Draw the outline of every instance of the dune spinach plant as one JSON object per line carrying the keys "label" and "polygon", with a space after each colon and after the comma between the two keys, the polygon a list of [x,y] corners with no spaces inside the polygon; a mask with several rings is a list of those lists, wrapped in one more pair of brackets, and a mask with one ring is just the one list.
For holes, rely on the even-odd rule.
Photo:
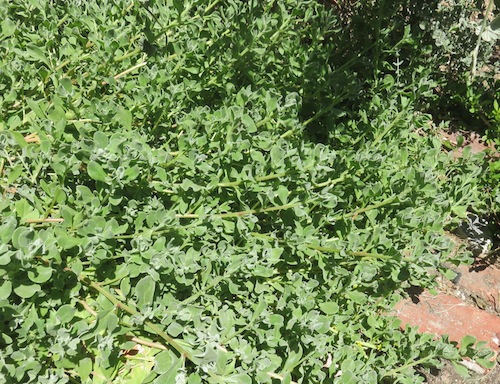
{"label": "dune spinach plant", "polygon": [[[442,229],[460,220],[471,205],[481,210],[482,196],[477,186],[483,159],[469,154],[458,162],[442,151],[440,141],[433,137],[429,117],[417,109],[422,98],[432,98],[434,84],[424,69],[392,65],[400,53],[416,47],[409,30],[383,24],[369,26],[374,43],[352,42],[334,8],[312,0],[240,1],[201,0],[48,2],[40,0],[1,3],[0,62],[0,169],[2,193],[0,204],[0,382],[93,383],[176,383],[367,382],[422,383],[421,369],[439,365],[441,357],[457,362],[466,354],[488,367],[490,354],[482,348],[458,350],[452,343],[406,328],[386,314],[408,286],[434,286],[430,271],[449,258],[452,245]],[[382,4],[371,4],[382,20],[391,16]],[[453,261],[468,261],[468,254],[458,254]],[[376,54],[377,64],[367,59]]]}

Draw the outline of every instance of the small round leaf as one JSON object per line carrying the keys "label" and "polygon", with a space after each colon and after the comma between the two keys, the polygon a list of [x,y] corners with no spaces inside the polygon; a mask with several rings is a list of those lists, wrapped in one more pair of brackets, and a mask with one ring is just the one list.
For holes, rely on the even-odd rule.
{"label": "small round leaf", "polygon": [[3,300],[8,299],[12,291],[12,285],[11,281],[4,281],[0,286],[0,300]]}
{"label": "small round leaf", "polygon": [[107,177],[107,175],[103,169],[101,165],[96,162],[91,160],[88,164],[87,169],[89,176],[93,179],[99,181],[105,181]]}
{"label": "small round leaf", "polygon": [[40,291],[41,287],[39,284],[28,285],[24,285],[22,284],[14,288],[14,291],[19,297],[27,299],[33,296],[39,291]]}
{"label": "small round leaf", "polygon": [[49,267],[39,266],[38,266],[35,271],[31,270],[28,273],[28,277],[32,282],[39,283],[43,283],[48,281],[52,275],[53,269]]}

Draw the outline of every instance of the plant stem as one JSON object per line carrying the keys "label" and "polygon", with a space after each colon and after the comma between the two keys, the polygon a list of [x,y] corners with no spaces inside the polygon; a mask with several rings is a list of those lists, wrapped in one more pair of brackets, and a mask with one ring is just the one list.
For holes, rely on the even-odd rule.
{"label": "plant stem", "polygon": [[64,222],[64,219],[60,218],[38,218],[36,219],[26,219],[25,222],[29,224],[42,223],[60,223]]}
{"label": "plant stem", "polygon": [[483,33],[487,26],[488,20],[488,16],[492,10],[494,4],[494,0],[489,0],[489,2],[486,8],[483,20],[481,24],[481,28],[479,34],[472,56],[473,56],[471,71],[471,80],[473,80],[476,75],[476,71],[478,55]]}
{"label": "plant stem", "polygon": [[316,114],[304,122],[303,125],[305,127],[319,118],[334,109],[335,106],[344,100],[347,95],[345,92],[344,94],[340,95],[337,99],[326,107],[317,112]]}
{"label": "plant stem", "polygon": [[[265,175],[265,176],[256,177],[254,181],[260,182],[274,179],[286,176],[286,172],[281,172],[281,173]],[[249,182],[249,180],[238,180],[240,181],[218,183],[217,186],[220,187],[236,187],[240,185],[245,182]]]}
{"label": "plant stem", "polygon": [[393,376],[398,372],[402,371],[413,366],[415,366],[423,363],[433,358],[433,356],[427,356],[425,357],[410,363],[401,366],[397,368],[395,368],[387,372],[384,376],[385,377],[389,376]]}
{"label": "plant stem", "polygon": [[380,71],[379,67],[380,55],[380,48],[381,40],[380,42],[381,27],[381,23],[383,12],[386,9],[385,4],[385,0],[378,2],[378,13],[376,17],[375,30],[375,42],[374,65],[375,82],[377,85],[379,78],[378,78]]}
{"label": "plant stem", "polygon": [[[359,257],[375,258],[378,259],[389,260],[394,259],[394,257],[377,253],[368,252],[360,251],[354,251],[346,250],[345,252],[349,255]],[[339,253],[343,250],[340,248],[332,247],[328,247],[305,243],[307,244],[303,244],[308,248],[324,253]],[[271,241],[276,241],[279,243],[288,244],[285,240],[281,240],[268,235],[254,232],[250,234],[255,237]]]}
{"label": "plant stem", "polygon": [[151,342],[147,340],[141,339],[137,337],[133,336],[130,340],[142,345],[149,346],[147,347],[163,350],[168,350],[168,348],[161,344],[155,342]]}
{"label": "plant stem", "polygon": [[353,217],[355,217],[360,214],[371,210],[379,208],[383,206],[388,205],[392,203],[397,200],[397,196],[393,196],[383,201],[354,211],[347,214],[337,216],[332,219],[334,220],[338,220],[345,219]]}
{"label": "plant stem", "polygon": [[118,62],[124,60],[137,54],[141,52],[142,50],[138,48],[131,52],[129,52],[121,56],[117,57],[114,58],[114,62]]}
{"label": "plant stem", "polygon": [[[147,61],[144,61],[137,64],[118,74],[114,76],[113,75],[114,80],[118,80],[120,78],[125,76],[131,72],[146,65],[147,65]],[[104,82],[103,80],[102,85],[106,85],[108,84],[105,80]]]}
{"label": "plant stem", "polygon": [[339,183],[340,182],[344,181],[349,173],[348,169],[347,171],[346,169],[338,178],[334,179],[331,179],[321,183],[314,184],[314,188],[321,188]]}
{"label": "plant stem", "polygon": [[377,253],[363,252],[347,251],[347,255],[348,254],[352,256],[362,257],[373,258],[379,259],[388,260],[394,259],[394,257]]}
{"label": "plant stem", "polygon": [[[358,251],[346,251],[347,254],[352,256],[372,258],[388,260],[393,259],[393,257],[392,256],[384,255],[378,253],[374,253]],[[311,244],[305,244],[308,248],[316,250],[320,252],[329,253],[339,253],[343,250],[339,248],[319,246]]]}
{"label": "plant stem", "polygon": [[[300,203],[291,203],[284,205],[259,209],[253,209],[244,211],[223,213],[213,215],[209,215],[206,217],[225,218],[232,218],[245,216],[255,214],[264,213],[281,210],[286,210],[300,205]],[[178,214],[174,217],[178,218],[191,219],[196,219],[204,217],[198,214]]]}
{"label": "plant stem", "polygon": [[[93,281],[86,277],[81,276],[77,276],[80,281],[84,284],[92,288],[101,294],[105,297],[118,308],[132,315],[140,315],[140,312],[134,308],[122,302],[106,289],[99,284]],[[171,337],[159,327],[159,326],[148,320],[143,323],[155,333],[162,338],[181,355],[184,356],[194,363],[197,363],[191,353],[181,346],[176,340]]]}
{"label": "plant stem", "polygon": [[406,111],[406,109],[404,109],[398,113],[394,119],[386,128],[381,134],[376,137],[375,138],[372,144],[377,144],[396,124],[401,118]]}
{"label": "plant stem", "polygon": [[[130,340],[142,345],[149,346],[147,347],[154,348],[163,350],[167,350],[169,349],[162,344],[142,339],[135,336],[127,336]],[[88,312],[94,317],[98,317],[98,313],[93,310],[93,309],[85,300],[79,299],[78,301],[84,308]]]}
{"label": "plant stem", "polygon": [[215,1],[211,3],[205,8],[204,13],[207,14],[221,1],[219,0],[215,0]]}

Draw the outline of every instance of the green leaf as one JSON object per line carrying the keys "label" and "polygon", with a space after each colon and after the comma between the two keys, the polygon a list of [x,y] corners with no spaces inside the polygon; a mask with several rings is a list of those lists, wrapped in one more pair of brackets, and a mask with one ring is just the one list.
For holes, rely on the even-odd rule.
{"label": "green leaf", "polygon": [[172,336],[175,337],[177,337],[184,332],[185,328],[177,322],[173,321],[167,328],[168,333]]}
{"label": "green leaf", "polygon": [[256,276],[263,277],[271,277],[275,274],[275,270],[273,268],[269,268],[261,265],[257,265],[253,270],[253,274]]}
{"label": "green leaf", "polygon": [[11,281],[7,280],[5,280],[1,283],[0,288],[0,300],[4,300],[8,299],[12,291],[12,285]]}
{"label": "green leaf", "polygon": [[442,271],[442,273],[448,280],[452,281],[457,277],[457,273],[452,270],[448,269],[446,269]]}
{"label": "green leaf", "polygon": [[249,115],[245,114],[244,114],[241,119],[246,128],[249,133],[253,133],[257,132],[257,128],[254,121]]}
{"label": "green leaf", "polygon": [[21,220],[22,221],[24,221],[28,219],[38,218],[39,216],[38,212],[36,212],[30,203],[25,199],[19,199],[15,204],[15,210],[18,216]]}
{"label": "green leaf", "polygon": [[278,188],[277,194],[282,204],[284,205],[288,203],[288,199],[289,193],[288,189],[284,186],[280,185]]}
{"label": "green leaf", "polygon": [[87,186],[82,186],[80,185],[76,187],[77,193],[81,196],[82,202],[83,204],[87,204],[91,203],[94,198],[95,200],[95,196],[92,192]]}
{"label": "green leaf", "polygon": [[107,147],[109,144],[108,136],[104,133],[100,131],[98,131],[94,133],[93,139],[95,144],[100,148],[107,148]]}
{"label": "green leaf", "polygon": [[43,63],[50,67],[50,64],[48,60],[44,51],[35,45],[30,44],[26,46],[24,51],[29,61],[38,61]]}
{"label": "green leaf", "polygon": [[1,26],[2,32],[3,37],[9,37],[13,35],[15,33],[16,29],[16,25],[13,21],[8,18],[3,18],[5,19],[1,22]]}
{"label": "green leaf", "polygon": [[436,192],[436,186],[432,184],[427,184],[420,188],[420,191],[425,193],[427,195],[434,195]]}
{"label": "green leaf", "polygon": [[460,356],[460,354],[458,350],[455,346],[451,345],[446,345],[443,350],[443,358],[450,360],[455,360],[459,358]]}
{"label": "green leaf", "polygon": [[240,374],[233,374],[224,378],[224,382],[226,383],[243,384],[250,384],[253,382],[250,376],[246,375],[248,374],[238,373]]}
{"label": "green leaf", "polygon": [[137,303],[139,308],[146,306],[152,306],[154,300],[155,286],[155,282],[151,276],[145,276],[138,282],[135,288],[137,299]]}
{"label": "green leaf", "polygon": [[327,315],[332,315],[338,313],[339,309],[339,305],[335,302],[325,302],[319,304],[320,309]]}
{"label": "green leaf", "polygon": [[184,1],[180,0],[173,0],[174,7],[175,7],[178,14],[180,15],[183,11],[185,6]]}
{"label": "green leaf", "polygon": [[252,322],[255,322],[266,308],[267,308],[267,303],[263,297],[260,297],[257,305],[254,310],[254,311],[252,315]]}
{"label": "green leaf", "polygon": [[180,371],[180,369],[182,365],[182,359],[177,357],[174,359],[172,359],[172,362],[168,371],[162,374],[156,378],[154,382],[155,384],[170,383],[176,383],[179,378],[178,374],[182,375],[182,371]]}
{"label": "green leaf", "polygon": [[14,293],[15,293],[20,297],[25,299],[30,298],[36,294],[41,290],[41,286],[39,284],[27,285],[21,284],[15,287],[14,288]]}
{"label": "green leaf", "polygon": [[[10,241],[17,226],[17,224],[16,220],[14,216],[11,216],[5,220],[3,225],[0,226],[0,240],[2,244],[6,244]],[[0,258],[1,260],[1,256],[2,252],[0,252]]]}
{"label": "green leaf", "polygon": [[460,350],[465,351],[466,351],[469,346],[473,346],[476,343],[477,339],[473,336],[469,335],[465,335],[460,341]]}
{"label": "green leaf", "polygon": [[149,382],[148,377],[154,377],[154,371],[152,376],[151,374],[154,364],[151,357],[155,351],[147,347],[141,346],[139,354],[134,355],[135,359],[128,359],[125,365],[122,370],[121,381],[124,384],[128,384],[145,383]]}
{"label": "green leaf", "polygon": [[120,106],[117,111],[115,118],[126,130],[130,130],[132,128],[132,124],[133,118],[132,114],[129,110],[124,108],[125,107]]}
{"label": "green leaf", "polygon": [[481,358],[478,358],[474,360],[483,367],[487,369],[492,369],[496,364],[496,362],[494,360]]}
{"label": "green leaf", "polygon": [[453,206],[451,209],[454,214],[458,216],[456,217],[462,218],[466,218],[467,216],[467,207],[465,206]]}
{"label": "green leaf", "polygon": [[470,377],[468,369],[464,366],[453,361],[451,362],[456,371],[460,376],[464,378],[468,378]]}
{"label": "green leaf", "polygon": [[135,166],[127,168],[124,174],[124,180],[128,183],[129,183],[134,180],[135,180],[139,177],[141,173],[141,169],[139,167]]}
{"label": "green leaf", "polygon": [[489,166],[490,166],[490,170],[493,172],[500,172],[500,161],[496,160],[498,161],[495,161],[491,162]]}
{"label": "green leaf", "polygon": [[200,376],[196,373],[192,373],[194,374],[190,374],[188,378],[187,384],[202,384],[202,380]]}
{"label": "green leaf", "polygon": [[494,30],[490,27],[489,27],[485,29],[481,35],[481,38],[486,42],[495,42],[500,36],[500,34],[498,30]]}
{"label": "green leaf", "polygon": [[32,282],[39,283],[44,283],[48,281],[51,278],[53,270],[51,267],[37,266],[34,272],[33,270],[28,271],[28,277]]}
{"label": "green leaf", "polygon": [[297,351],[289,350],[288,355],[283,367],[283,371],[286,372],[292,372],[294,368],[298,365],[302,357],[303,353],[302,347],[301,347],[299,343]]}
{"label": "green leaf", "polygon": [[258,163],[265,164],[266,162],[266,161],[262,153],[259,151],[252,150],[250,153],[253,160]]}
{"label": "green leaf", "polygon": [[67,77],[62,77],[64,78],[60,79],[60,83],[64,89],[64,91],[67,93],[65,94],[71,95],[73,92],[73,85],[71,79]]}
{"label": "green leaf", "polygon": [[45,112],[46,111],[42,110],[39,104],[43,103],[40,101],[36,102],[33,100],[29,98],[25,100],[28,105],[38,118],[43,119],[48,119],[48,117]]}
{"label": "green leaf", "polygon": [[60,234],[57,240],[58,241],[58,245],[64,250],[68,250],[72,248],[80,245],[84,243],[81,238],[75,237],[65,234]]}
{"label": "green leaf", "polygon": [[92,372],[93,368],[92,358],[86,357],[79,361],[77,367],[76,366],[78,375],[82,381],[83,382],[89,378]]}
{"label": "green leaf", "polygon": [[18,164],[11,168],[11,169],[8,175],[8,180],[9,184],[11,184],[20,180],[18,180],[22,174],[24,170],[24,167],[20,164]]}
{"label": "green leaf", "polygon": [[172,361],[176,359],[176,358],[177,357],[173,356],[171,351],[163,351],[156,355],[155,358],[155,362],[154,371],[160,374],[167,372],[171,368],[172,364]]}
{"label": "green leaf", "polygon": [[347,293],[347,297],[351,300],[357,303],[362,304],[366,301],[367,297],[365,293],[358,291],[351,291]]}
{"label": "green leaf", "polygon": [[81,260],[76,259],[78,260],[74,260],[71,265],[71,269],[76,276],[79,277],[81,274],[83,270],[83,265],[81,261]]}
{"label": "green leaf", "polygon": [[490,28],[494,31],[500,29],[500,14],[499,14],[492,20],[490,24]]}
{"label": "green leaf", "polygon": [[66,111],[65,113],[64,109],[59,106],[54,106],[48,110],[48,116],[52,122],[56,123],[65,120],[66,116]]}
{"label": "green leaf", "polygon": [[130,279],[125,277],[126,278],[122,278],[120,282],[120,290],[124,296],[128,296],[130,292],[131,288]]}
{"label": "green leaf", "polygon": [[284,152],[277,146],[273,146],[270,152],[271,160],[271,162],[274,167],[278,167],[282,165],[283,163]]}
{"label": "green leaf", "polygon": [[0,244],[0,266],[4,266],[9,264],[12,260],[14,253],[13,251],[6,251],[8,250],[8,246],[6,244],[2,244],[1,246]]}
{"label": "green leaf", "polygon": [[56,315],[56,316],[62,324],[66,324],[72,320],[76,312],[76,310],[74,306],[70,305],[63,305],[57,310]]}
{"label": "green leaf", "polygon": [[12,244],[15,248],[20,249],[25,249],[29,247],[29,246],[32,242],[34,238],[34,233],[31,228],[23,227],[19,227],[13,232],[12,239]]}
{"label": "green leaf", "polygon": [[107,175],[104,171],[100,164],[99,165],[97,162],[90,160],[87,166],[87,171],[90,177],[95,180],[100,181],[104,181],[107,179]]}
{"label": "green leaf", "polygon": [[359,383],[359,381],[352,371],[343,369],[341,371],[342,373],[339,379],[341,380],[337,381],[342,384],[354,384]]}
{"label": "green leaf", "polygon": [[106,324],[107,330],[110,334],[115,328],[117,328],[119,321],[118,317],[113,313],[110,313],[106,318]]}

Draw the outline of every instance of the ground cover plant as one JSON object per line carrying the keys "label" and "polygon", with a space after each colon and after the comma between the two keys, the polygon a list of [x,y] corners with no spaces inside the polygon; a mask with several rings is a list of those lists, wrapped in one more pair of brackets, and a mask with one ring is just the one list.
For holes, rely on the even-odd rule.
{"label": "ground cover plant", "polygon": [[[227,1],[110,1],[54,2],[29,0],[1,3],[0,66],[0,166],[2,197],[0,204],[0,382],[87,383],[124,383],[381,382],[422,383],[421,369],[439,365],[443,357],[456,363],[465,355],[488,367],[491,353],[469,337],[458,350],[454,344],[399,327],[399,322],[385,315],[407,287],[433,287],[432,271],[451,258],[452,243],[443,235],[463,219],[469,209],[479,213],[489,210],[483,188],[485,156],[466,152],[458,161],[441,148],[428,107],[438,99],[436,73],[424,61],[427,44],[407,20],[415,10],[410,2],[362,2],[343,8],[312,0]],[[455,263],[470,261],[470,253],[453,253]]]}

